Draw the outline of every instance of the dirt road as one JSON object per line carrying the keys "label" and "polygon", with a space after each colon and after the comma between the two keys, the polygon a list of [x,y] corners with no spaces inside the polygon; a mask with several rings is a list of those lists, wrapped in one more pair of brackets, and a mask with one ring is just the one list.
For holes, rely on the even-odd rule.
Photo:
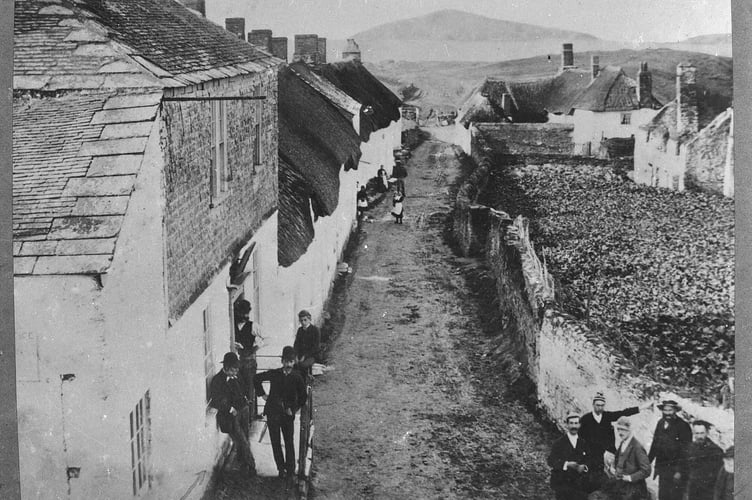
{"label": "dirt road", "polygon": [[363,223],[352,259],[354,270],[333,300],[334,334],[326,362],[335,369],[317,378],[315,385],[315,460],[312,497],[316,499],[521,498],[547,499],[552,497],[548,484],[549,472],[544,460],[553,437],[550,427],[540,422],[516,396],[518,392],[494,358],[485,355],[495,340],[481,319],[489,300],[467,279],[468,269],[477,269],[477,263],[456,257],[443,238],[444,225],[451,209],[450,187],[460,175],[460,164],[450,145],[431,139],[417,148],[408,164],[404,225],[395,225],[390,214],[390,197],[370,211],[373,221]]}

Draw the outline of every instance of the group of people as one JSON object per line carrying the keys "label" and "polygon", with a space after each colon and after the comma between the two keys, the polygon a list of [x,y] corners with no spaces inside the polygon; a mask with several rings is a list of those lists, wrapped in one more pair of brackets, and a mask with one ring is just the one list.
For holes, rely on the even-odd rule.
{"label": "group of people", "polygon": [[[395,220],[395,224],[402,224],[404,212],[405,186],[403,177],[399,177],[393,179],[395,186],[394,193],[392,199],[392,209],[391,214]],[[361,186],[357,194],[357,210],[358,220],[360,220],[365,212],[370,208],[369,203],[366,186]],[[381,164],[377,174],[378,178],[377,187],[378,191],[385,194],[390,188],[390,180],[386,171]]]}
{"label": "group of people", "polygon": [[[667,400],[658,405],[663,415],[656,426],[649,451],[633,436],[629,417],[653,405],[649,403],[640,407],[632,407],[613,412],[605,411],[605,396],[598,392],[593,399],[593,411],[581,416],[574,412],[566,416],[566,434],[553,444],[548,460],[551,470],[551,486],[558,500],[648,500],[646,480],[652,475],[658,478],[658,500],[731,500],[733,496],[733,445],[724,451],[709,439],[708,434],[711,424],[702,420],[694,420],[690,425],[676,414],[682,409],[675,400]],[[614,427],[618,436],[618,446],[614,434]]]}
{"label": "group of people", "polygon": [[[209,405],[217,410],[217,420],[220,431],[229,435],[233,442],[243,470],[251,476],[256,474],[255,461],[249,444],[251,420],[257,417],[256,405],[257,397],[263,398],[265,402],[263,414],[265,416],[275,462],[280,478],[292,477],[295,472],[295,451],[294,424],[295,414],[307,401],[307,383],[320,348],[320,332],[312,322],[311,314],[305,310],[299,311],[298,318],[300,323],[293,346],[285,346],[282,351],[280,368],[257,373],[255,355],[258,335],[250,319],[251,305],[247,300],[239,300],[235,305],[235,352],[227,352],[222,360],[223,368],[211,379],[209,391]],[[269,382],[269,393],[264,390],[263,382]],[[284,439],[284,453],[281,447]]]}

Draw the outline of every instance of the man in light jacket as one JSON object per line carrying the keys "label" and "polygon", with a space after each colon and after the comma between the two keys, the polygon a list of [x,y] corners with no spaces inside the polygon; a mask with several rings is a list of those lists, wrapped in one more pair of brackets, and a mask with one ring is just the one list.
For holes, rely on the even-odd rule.
{"label": "man in light jacket", "polygon": [[651,472],[650,462],[644,447],[632,434],[630,420],[623,416],[617,420],[615,425],[620,442],[616,448],[614,462],[609,471],[609,479],[604,489],[608,497],[615,500],[648,500],[646,481]]}

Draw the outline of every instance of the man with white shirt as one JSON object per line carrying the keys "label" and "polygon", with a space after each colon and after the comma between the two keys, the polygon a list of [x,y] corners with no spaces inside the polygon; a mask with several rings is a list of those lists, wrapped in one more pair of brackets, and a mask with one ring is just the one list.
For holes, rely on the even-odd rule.
{"label": "man with white shirt", "polygon": [[630,420],[626,417],[620,417],[615,424],[620,443],[616,446],[614,462],[610,467],[608,473],[609,478],[602,490],[611,500],[645,500],[649,499],[646,483],[651,471],[650,461],[643,445],[632,435]]}
{"label": "man with white shirt", "polygon": [[597,465],[592,454],[590,445],[582,438],[578,434],[580,427],[580,418],[578,413],[570,412],[565,418],[567,433],[553,444],[547,463],[552,468],[550,486],[554,492],[556,500],[586,500],[589,493],[593,490],[592,471]]}

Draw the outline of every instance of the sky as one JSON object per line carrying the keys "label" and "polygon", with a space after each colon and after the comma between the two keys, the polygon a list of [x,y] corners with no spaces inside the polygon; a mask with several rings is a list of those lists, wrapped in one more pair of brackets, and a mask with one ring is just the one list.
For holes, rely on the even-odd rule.
{"label": "sky", "polygon": [[455,9],[504,20],[584,32],[606,40],[633,42],[672,42],[699,35],[731,32],[731,0],[206,0],[206,16],[222,26],[226,17],[246,17],[246,31],[253,29],[272,29],[275,36],[292,36],[297,33],[314,33],[330,39],[344,39],[356,33],[387,22],[419,16],[438,10]]}

